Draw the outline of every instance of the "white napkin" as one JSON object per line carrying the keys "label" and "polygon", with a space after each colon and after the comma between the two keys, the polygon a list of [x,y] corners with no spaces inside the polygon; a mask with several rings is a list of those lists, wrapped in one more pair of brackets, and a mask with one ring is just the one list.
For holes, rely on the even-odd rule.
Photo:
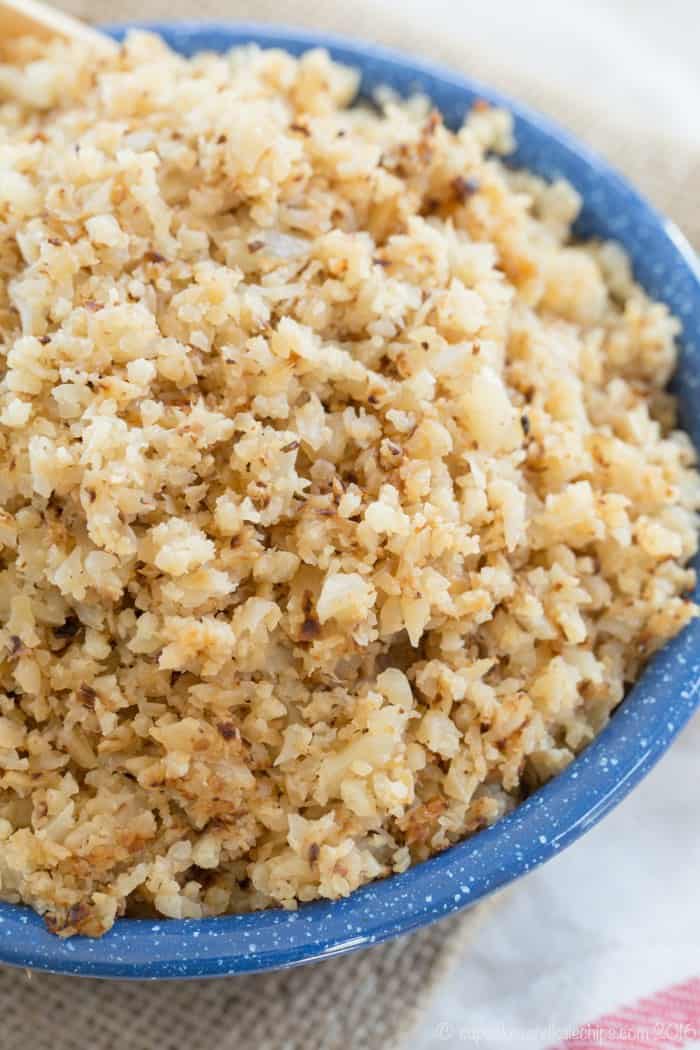
{"label": "white napkin", "polygon": [[[411,1043],[412,1050],[475,1046],[482,1050],[542,1048],[560,1044],[564,1035],[590,1023],[606,1029],[605,1017],[700,976],[700,778],[697,773],[700,750],[700,718],[696,717],[644,782],[607,818],[574,846],[508,890],[488,916],[466,956],[439,989],[428,1013]],[[650,1050],[659,1046],[700,1047],[700,1025],[687,1021],[686,1038],[674,1043],[655,1042],[657,1035],[672,1035],[673,1018],[658,1007],[642,1022]],[[693,994],[696,1017],[700,1020],[700,980]],[[617,1044],[600,1039],[601,1048]]]}

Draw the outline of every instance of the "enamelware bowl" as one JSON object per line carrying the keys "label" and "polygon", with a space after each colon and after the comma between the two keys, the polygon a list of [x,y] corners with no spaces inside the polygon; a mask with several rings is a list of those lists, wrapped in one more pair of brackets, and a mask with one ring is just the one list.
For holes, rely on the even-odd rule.
{"label": "enamelware bowl", "polygon": [[[293,912],[277,910],[202,920],[122,919],[102,938],[61,940],[48,933],[41,918],[25,907],[0,903],[0,963],[83,976],[154,979],[207,977],[268,970],[326,958],[373,944],[463,910],[552,857],[583,834],[626,796],[662,755],[700,702],[700,621],[696,621],[656,656],[597,739],[564,771],[497,824],[402,874],[363,887],[344,900],[308,904]],[[700,448],[700,274],[695,256],[681,235],[601,160],[552,123],[485,86],[423,62],[370,45],[290,29],[237,24],[190,22],[140,25],[159,32],[172,47],[187,56],[204,49],[222,51],[249,41],[299,54],[312,47],[325,46],[335,59],[360,69],[364,94],[386,83],[403,95],[418,91],[428,95],[452,127],[459,126],[472,103],[480,97],[513,112],[518,146],[511,162],[550,179],[565,177],[583,195],[584,207],[575,232],[581,235],[617,239],[631,256],[636,276],[650,295],[667,303],[683,323],[682,358],[674,384],[680,398],[683,425]],[[112,27],[111,34],[122,37],[127,27]]]}

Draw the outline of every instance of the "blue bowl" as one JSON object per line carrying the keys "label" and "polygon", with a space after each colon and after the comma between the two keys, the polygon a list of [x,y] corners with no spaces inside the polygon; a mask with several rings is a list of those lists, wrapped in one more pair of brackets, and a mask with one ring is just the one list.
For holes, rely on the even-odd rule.
{"label": "blue bowl", "polygon": [[[0,963],[93,977],[166,979],[217,976],[268,970],[330,957],[379,942],[465,909],[552,857],[581,836],[630,791],[659,759],[700,702],[700,621],[695,621],[654,659],[598,738],[563,772],[496,825],[401,874],[366,886],[342,901],[311,903],[294,912],[275,910],[203,920],[120,920],[100,941],[79,937],[64,942],[47,932],[41,919],[27,908],[0,903]],[[369,45],[290,29],[237,24],[192,23],[141,25],[160,33],[173,48],[187,56],[203,49],[218,51],[252,41],[298,54],[316,45],[326,47],[335,59],[361,69],[363,93],[387,83],[403,95],[418,91],[428,94],[452,127],[457,127],[476,98],[483,98],[513,112],[518,149],[511,161],[550,179],[565,177],[580,191],[585,205],[575,232],[584,237],[595,236],[619,240],[630,256],[638,279],[651,296],[664,301],[683,322],[683,353],[675,384],[681,400],[682,422],[700,448],[700,273],[694,254],[675,227],[661,217],[607,165],[549,121],[480,84],[419,61]],[[109,31],[121,38],[125,28],[115,27]]]}

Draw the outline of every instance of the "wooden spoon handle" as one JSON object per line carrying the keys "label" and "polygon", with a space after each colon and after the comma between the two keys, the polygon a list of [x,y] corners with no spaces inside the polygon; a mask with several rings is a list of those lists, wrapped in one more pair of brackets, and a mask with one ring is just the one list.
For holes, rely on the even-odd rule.
{"label": "wooden spoon handle", "polygon": [[58,36],[65,39],[78,41],[91,48],[96,48],[104,52],[114,52],[118,45],[108,37],[78,20],[60,12],[36,0],[0,0],[0,46],[9,40],[20,36],[29,35],[45,39]]}

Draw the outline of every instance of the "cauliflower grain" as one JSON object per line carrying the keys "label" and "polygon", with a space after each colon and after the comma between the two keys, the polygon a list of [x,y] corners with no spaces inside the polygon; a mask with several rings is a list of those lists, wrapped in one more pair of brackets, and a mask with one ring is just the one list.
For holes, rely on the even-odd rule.
{"label": "cauliflower grain", "polygon": [[694,450],[676,425],[674,399],[663,389],[676,364],[679,323],[636,284],[622,249],[572,236],[581,201],[571,187],[512,170],[501,159],[514,146],[508,113],[478,106],[454,132],[423,98],[354,105],[359,76],[318,49],[299,56],[252,47],[184,59],[148,33],[132,33],[110,58],[61,41],[7,43],[0,112],[0,898],[35,907],[55,934],[99,936],[124,914],[194,918],[343,897],[368,881],[398,873],[497,820],[566,765],[599,732],[653,651],[691,620],[700,487]]}

